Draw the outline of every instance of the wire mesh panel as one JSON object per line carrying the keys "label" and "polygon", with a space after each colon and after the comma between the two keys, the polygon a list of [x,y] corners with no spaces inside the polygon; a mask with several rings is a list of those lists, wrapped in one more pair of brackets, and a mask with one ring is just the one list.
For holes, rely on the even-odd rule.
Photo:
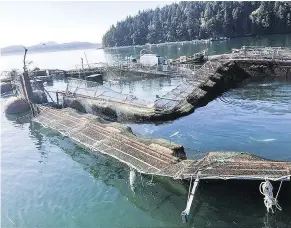
{"label": "wire mesh panel", "polygon": [[89,81],[78,79],[69,79],[66,94],[73,94],[76,96],[81,95],[86,97],[91,98],[110,101],[114,102],[118,102],[125,103],[133,105],[148,107],[152,106],[152,103],[149,102],[138,98],[132,95],[125,94],[115,91],[96,82]]}
{"label": "wire mesh panel", "polygon": [[176,87],[160,98],[155,101],[155,108],[160,109],[168,110],[168,111],[175,108],[193,92],[197,86],[194,86],[188,83],[189,82],[184,82]]}

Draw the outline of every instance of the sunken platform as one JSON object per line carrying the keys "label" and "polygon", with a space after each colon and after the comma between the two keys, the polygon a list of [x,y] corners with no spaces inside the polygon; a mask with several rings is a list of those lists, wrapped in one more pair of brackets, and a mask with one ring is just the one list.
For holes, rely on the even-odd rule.
{"label": "sunken platform", "polygon": [[187,161],[183,146],[168,141],[163,139],[143,139],[133,134],[130,128],[121,125],[117,123],[109,123],[100,118],[90,114],[82,114],[71,108],[60,109],[56,109],[48,107],[40,107],[40,114],[32,120],[46,127],[52,128],[88,149],[97,153],[99,152],[110,156],[122,162],[135,169],[140,173],[171,177],[175,179],[189,179],[198,177],[201,179],[236,179],[263,180],[267,179],[276,181],[281,180],[289,180],[291,173],[291,162],[270,161],[247,153],[231,152],[211,152],[201,159]]}

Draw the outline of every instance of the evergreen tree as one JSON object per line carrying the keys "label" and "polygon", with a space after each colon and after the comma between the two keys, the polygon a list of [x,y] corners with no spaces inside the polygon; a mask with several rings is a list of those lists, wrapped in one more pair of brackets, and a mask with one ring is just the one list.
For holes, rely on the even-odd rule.
{"label": "evergreen tree", "polygon": [[102,41],[104,46],[115,46],[138,45],[148,43],[157,43],[173,41],[179,41],[209,38],[220,36],[233,37],[239,36],[286,32],[291,32],[291,2],[226,2],[208,2],[192,1],[190,2],[182,2],[176,3],[152,10],[143,11],[132,17],[130,16],[114,25],[104,34]]}

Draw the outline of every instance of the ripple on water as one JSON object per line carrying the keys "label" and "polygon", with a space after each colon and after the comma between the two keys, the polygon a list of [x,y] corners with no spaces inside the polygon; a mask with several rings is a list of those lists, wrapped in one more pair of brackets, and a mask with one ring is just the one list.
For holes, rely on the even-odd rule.
{"label": "ripple on water", "polygon": [[[192,149],[204,152],[209,151],[217,151],[225,150],[250,152],[269,159],[290,160],[291,116],[291,82],[271,82],[265,83],[251,82],[238,88],[230,90],[204,107],[198,109],[192,114],[172,122],[156,126],[149,124],[140,125],[132,124],[133,129],[141,134],[151,137],[164,137],[176,142],[184,145],[186,149],[189,148],[187,152],[189,157],[196,156]],[[178,131],[179,134],[169,137]]]}

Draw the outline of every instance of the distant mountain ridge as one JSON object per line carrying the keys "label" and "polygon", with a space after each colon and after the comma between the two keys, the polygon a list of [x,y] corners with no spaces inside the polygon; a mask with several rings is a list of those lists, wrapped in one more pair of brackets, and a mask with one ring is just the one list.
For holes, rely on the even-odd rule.
{"label": "distant mountain ridge", "polygon": [[[102,45],[97,43],[83,42],[72,42],[59,44],[55,42],[50,41],[45,43],[41,43],[36,45],[26,47],[30,53],[37,52],[44,52],[57,51],[68,50],[89,49],[97,49],[102,47]],[[12,45],[14,46],[10,46],[2,48],[1,49],[1,55],[7,55],[24,53],[24,46],[22,45]]]}

